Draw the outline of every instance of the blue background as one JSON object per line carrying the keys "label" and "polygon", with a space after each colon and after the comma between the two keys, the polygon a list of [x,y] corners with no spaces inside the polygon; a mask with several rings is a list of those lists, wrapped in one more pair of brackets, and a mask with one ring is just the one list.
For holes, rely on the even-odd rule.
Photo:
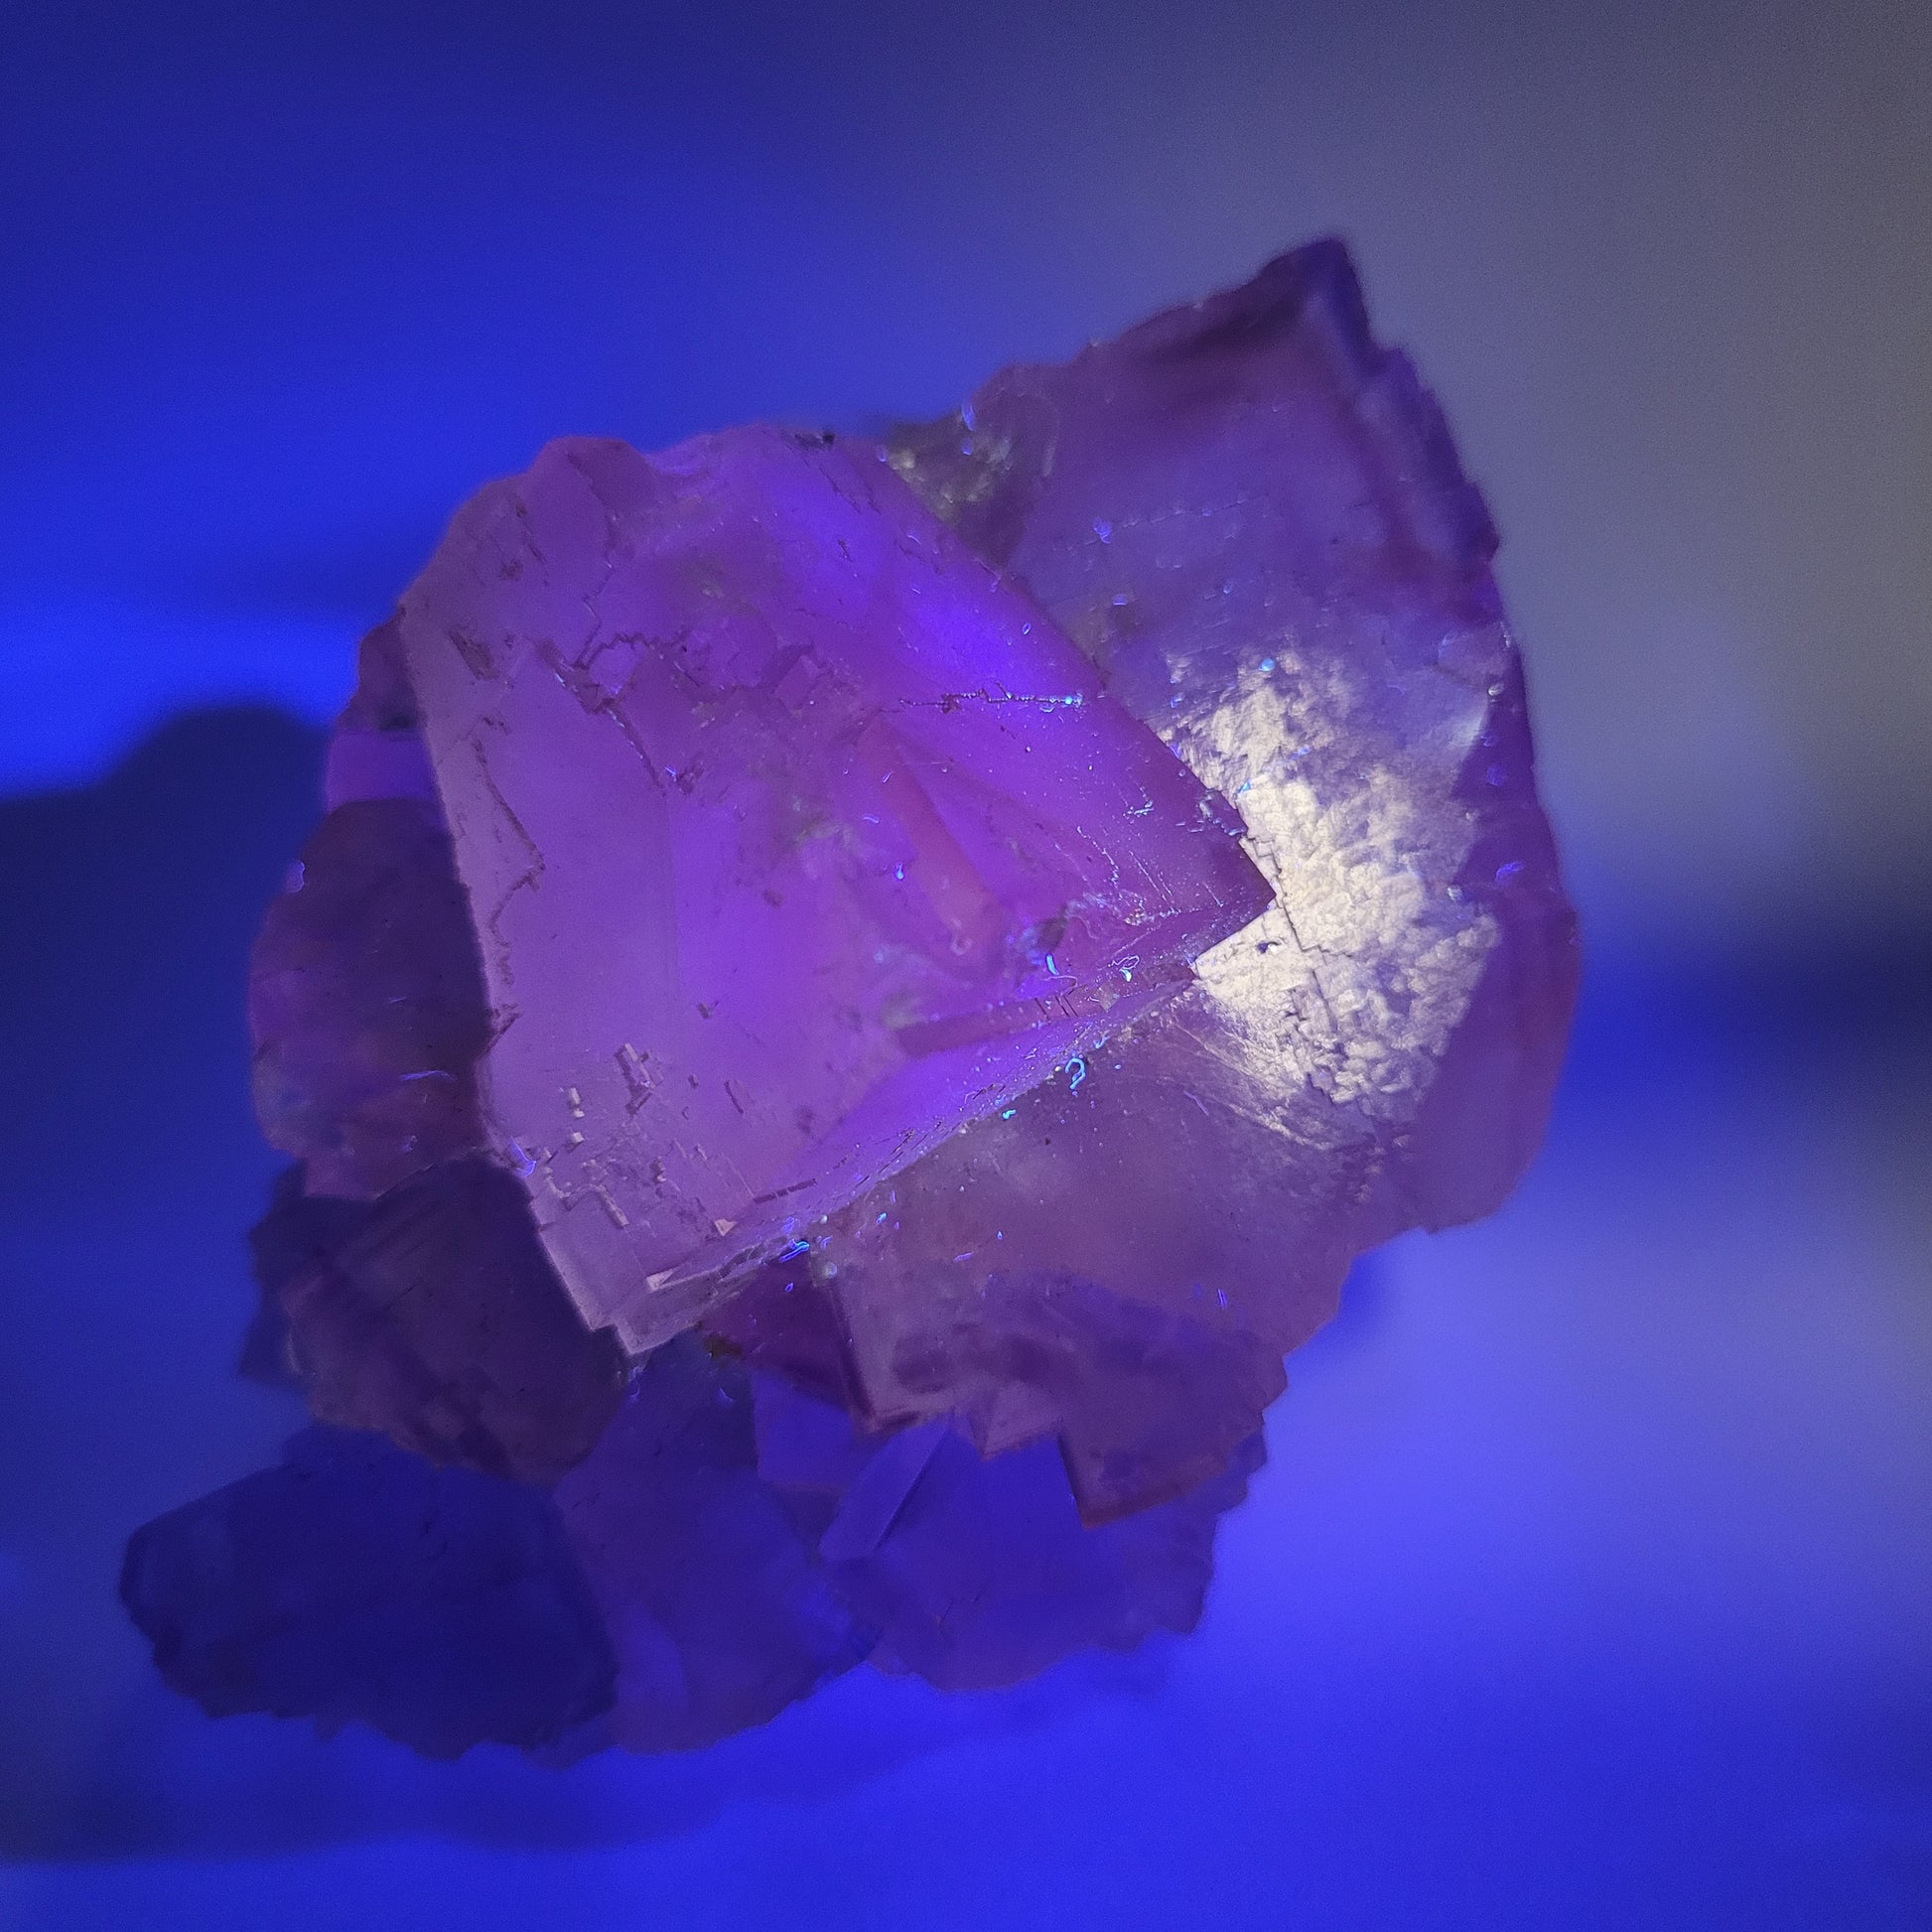
{"label": "blue background", "polygon": [[[1932,1921],[1932,13],[1914,4],[392,4],[0,8],[0,1927],[1852,1927]],[[251,1297],[240,1239],[274,1168],[249,1123],[239,992],[248,933],[315,811],[320,727],[346,690],[350,644],[425,557],[453,505],[559,432],[616,432],[645,446],[755,415],[848,428],[942,409],[1004,360],[1057,355],[1326,229],[1352,239],[1381,333],[1415,350],[1505,532],[1501,575],[1528,648],[1545,785],[1584,914],[1591,973],[1549,1151],[1509,1209],[1478,1229],[1400,1242],[1359,1269],[1338,1323],[1295,1359],[1254,1497],[1226,1526],[1201,1633],[1128,1659],[1079,1659],[1016,1694],[951,1699],[868,1674],[704,1756],[540,1770],[486,1749],[452,1767],[263,1719],[210,1725],[163,1691],[112,1596],[121,1544],[137,1522],[271,1459],[293,1409],[229,1373]]]}

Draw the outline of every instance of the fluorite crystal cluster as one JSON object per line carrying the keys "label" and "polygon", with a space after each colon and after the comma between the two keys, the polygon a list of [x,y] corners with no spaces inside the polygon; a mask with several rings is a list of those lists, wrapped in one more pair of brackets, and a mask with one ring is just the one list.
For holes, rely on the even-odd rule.
{"label": "fluorite crystal cluster", "polygon": [[[319,1422],[286,1463],[148,1527],[131,1548],[125,1593],[171,1674],[209,1705],[364,1717],[432,1750],[484,1738],[675,1747],[757,1721],[862,1657],[957,1685],[1010,1680],[1078,1642],[1125,1643],[1197,1614],[1215,1516],[1241,1493],[1285,1355],[1328,1315],[1351,1257],[1405,1228],[1468,1220],[1501,1200],[1536,1146],[1576,990],[1575,928],[1534,789],[1521,667],[1489,571],[1494,532],[1411,364],[1373,342],[1345,251],[1328,241],[1281,257],[1244,288],[1153,320],[1061,366],[1008,369],[953,416],[876,445],[758,427],[703,437],[651,458],[613,441],[565,440],[471,502],[363,657],[328,760],[328,814],[267,917],[250,982],[260,1117],[297,1165],[256,1240],[264,1300],[248,1362],[305,1388]],[[427,1702],[373,1705],[353,1660],[383,1643],[478,1661]],[[405,1519],[445,1525],[411,1556],[395,1548]]]}

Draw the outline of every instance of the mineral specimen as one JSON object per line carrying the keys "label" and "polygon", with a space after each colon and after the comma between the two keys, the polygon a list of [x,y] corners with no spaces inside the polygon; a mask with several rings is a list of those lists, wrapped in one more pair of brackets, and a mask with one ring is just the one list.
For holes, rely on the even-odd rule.
{"label": "mineral specimen", "polygon": [[[258,1107],[268,1136],[301,1164],[255,1239],[263,1297],[248,1372],[301,1386],[322,1419],[376,1430],[452,1470],[325,1446],[141,1532],[126,1593],[173,1675],[211,1707],[352,1712],[434,1748],[491,1735],[552,1750],[683,1748],[758,1722],[863,1658],[952,1687],[1008,1682],[1080,1642],[1125,1645],[1197,1616],[1216,1516],[1242,1493],[1289,1351],[1329,1313],[1351,1257],[1405,1228],[1468,1220],[1504,1198],[1542,1132],[1577,987],[1576,929],[1534,787],[1521,665],[1489,569],[1495,534],[1412,366],[1373,340],[1346,252],[1326,241],[1279,258],[1246,287],[1159,317],[1058,366],[1009,368],[954,415],[877,446],[754,427],[644,457],[617,442],[563,441],[469,504],[392,619],[364,640],[358,688],[330,748],[326,817],[265,922],[250,976]],[[549,1662],[472,1707],[357,1702],[341,1673],[388,1617],[408,1657],[464,1621],[485,1571]],[[398,1544],[397,1497],[457,1521],[434,1552]],[[286,1526],[307,1511],[342,1562],[325,1577]],[[357,1483],[372,1510],[366,1551],[346,1528]]]}
{"label": "mineral specimen", "polygon": [[[1500,1199],[1536,1142],[1576,984],[1574,927],[1532,785],[1519,661],[1488,571],[1492,529],[1407,360],[1374,345],[1341,247],[1317,242],[1213,302],[1163,316],[1061,367],[1008,370],[953,419],[898,437],[887,454],[760,429],[702,439],[652,460],[612,443],[553,444],[527,476],[483,492],[364,653],[362,683],[331,753],[332,813],[258,949],[254,1000],[265,1119],[321,1191],[373,1192],[462,1148],[482,1149],[522,1175],[544,1244],[589,1323],[612,1322],[634,1353],[712,1314],[761,1261],[826,1290],[855,1338],[855,1401],[877,1423],[948,1413],[955,1393],[931,1365],[963,1331],[1017,1333],[1066,1297],[1121,1296],[1275,1357],[1318,1323],[1353,1253],[1409,1225],[1467,1219]],[[1034,1394],[1029,1428],[1061,1428],[1102,1515],[1155,1492],[1098,1472],[1057,1399]],[[468,924],[458,927],[432,790],[450,824]],[[978,1441],[1019,1440],[977,1400]],[[479,955],[489,1011],[466,1005]]]}

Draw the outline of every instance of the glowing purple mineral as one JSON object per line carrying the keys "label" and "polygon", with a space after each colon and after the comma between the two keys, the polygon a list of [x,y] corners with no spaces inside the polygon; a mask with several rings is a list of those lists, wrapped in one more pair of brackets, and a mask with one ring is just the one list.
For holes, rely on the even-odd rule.
{"label": "glowing purple mineral", "polygon": [[1577,979],[1575,927],[1533,782],[1520,660],[1489,570],[1494,530],[1410,363],[1374,342],[1344,249],[1326,241],[1279,258],[1244,288],[1158,317],[1061,366],[1008,369],[955,415],[876,449],[764,428],[730,431],[648,458],[615,442],[565,441],[468,506],[392,621],[364,642],[361,684],[331,749],[329,817],[263,931],[252,986],[259,1104],[272,1138],[304,1161],[308,1191],[371,1197],[477,1152],[519,1175],[545,1252],[584,1318],[639,1354],[694,1324],[884,1431],[948,1416],[988,1454],[1056,1435],[1090,1522],[1180,1493],[1246,1438],[1281,1384],[1280,1358],[1325,1317],[1351,1257],[1406,1227],[1469,1219],[1500,1202],[1536,1146],[1563,1050]]}
{"label": "glowing purple mineral", "polygon": [[1238,843],[1238,820],[1104,692],[1093,666],[868,452],[756,427],[699,440],[651,460],[611,441],[552,444],[528,475],[483,491],[401,605],[398,633],[480,942],[494,1031],[481,1071],[491,1147],[526,1177],[545,1244],[584,1313],[641,1349],[688,1325],[733,1272],[1030,1087],[1185,983],[1192,958],[1257,915],[1269,895]]}

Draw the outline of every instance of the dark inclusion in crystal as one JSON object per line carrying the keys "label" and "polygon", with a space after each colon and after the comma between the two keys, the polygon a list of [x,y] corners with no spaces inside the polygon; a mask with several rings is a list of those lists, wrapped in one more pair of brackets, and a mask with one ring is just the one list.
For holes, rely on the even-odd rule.
{"label": "dark inclusion in crystal", "polygon": [[478,496],[361,656],[359,685],[330,748],[327,814],[266,919],[250,972],[258,1112],[270,1140],[297,1161],[253,1239],[262,1300],[242,1368],[303,1391],[316,1418],[283,1463],[150,1524],[131,1542],[122,1592],[170,1681],[208,1708],[361,1722],[437,1755],[494,1739],[564,1760],[596,1748],[686,1749],[759,1723],[861,1661],[955,1689],[1011,1684],[1084,1644],[1121,1648],[1198,1619],[1218,1516],[1245,1493],[1288,1352],[1326,1318],[1351,1258],[1403,1229],[1473,1219],[1507,1195],[1541,1134],[1576,993],[1576,930],[1534,785],[1521,660],[1489,571],[1495,532],[1413,366],[1373,340],[1346,252],[1323,241],[1060,365],[1004,370],[956,414],[874,447],[754,427],[652,456],[580,438]]}

